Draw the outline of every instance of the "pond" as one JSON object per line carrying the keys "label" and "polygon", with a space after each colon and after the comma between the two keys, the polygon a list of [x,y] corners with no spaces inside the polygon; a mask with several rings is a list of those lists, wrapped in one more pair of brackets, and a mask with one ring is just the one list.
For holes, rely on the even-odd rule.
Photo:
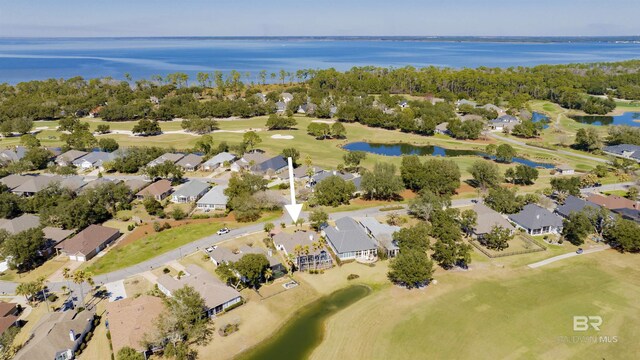
{"label": "pond", "polygon": [[570,118],[580,123],[584,124],[600,126],[613,125],[622,125],[629,126],[640,127],[640,112],[626,112],[620,115],[610,116],[587,115],[583,116],[570,116]]}
{"label": "pond", "polygon": [[[465,150],[447,149],[439,146],[425,145],[423,146],[404,143],[392,144],[376,143],[358,142],[354,142],[344,145],[343,149],[350,151],[362,151],[375,154],[389,156],[416,155],[442,156],[445,157],[468,156],[477,156],[492,159],[496,158],[483,152],[475,150]],[[526,165],[532,167],[539,167],[547,169],[553,169],[556,165],[548,163],[541,163],[524,158],[514,157],[512,162]]]}
{"label": "pond", "polygon": [[543,129],[547,129],[549,126],[550,121],[549,117],[544,114],[536,112],[533,112],[531,121],[535,123],[536,122],[540,122],[544,123]]}
{"label": "pond", "polygon": [[269,360],[273,359],[284,360],[295,360],[307,358],[311,353],[321,342],[324,336],[324,323],[327,318],[368,295],[372,291],[369,287],[361,285],[355,285],[337,291],[306,306],[299,312],[268,340],[260,344],[253,349],[239,355],[236,359],[247,360]]}

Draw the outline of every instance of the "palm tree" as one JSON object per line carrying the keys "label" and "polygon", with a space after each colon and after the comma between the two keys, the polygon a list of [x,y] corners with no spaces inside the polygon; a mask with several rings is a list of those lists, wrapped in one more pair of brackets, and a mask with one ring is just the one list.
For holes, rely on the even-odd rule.
{"label": "palm tree", "polygon": [[79,285],[83,304],[87,304],[85,302],[85,298],[83,285],[86,281],[92,288],[95,284],[91,273],[83,270],[79,270],[72,274],[72,280],[74,283]]}
{"label": "palm tree", "polygon": [[31,292],[31,288],[28,283],[21,283],[17,286],[15,291],[16,295],[20,295],[25,296],[25,298],[30,305],[31,301],[29,297],[32,293]]}
{"label": "palm tree", "polygon": [[270,282],[268,281],[273,277],[273,273],[271,268],[267,268],[264,273],[264,277],[266,282]]}

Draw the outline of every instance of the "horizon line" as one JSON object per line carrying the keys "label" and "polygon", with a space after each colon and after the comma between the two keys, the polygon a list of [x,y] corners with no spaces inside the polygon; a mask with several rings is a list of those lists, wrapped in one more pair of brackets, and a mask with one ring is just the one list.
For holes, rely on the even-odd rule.
{"label": "horizon line", "polygon": [[441,39],[445,38],[458,39],[551,39],[574,38],[636,38],[640,39],[640,35],[159,35],[113,36],[106,35],[102,36],[0,36],[0,39],[125,39],[156,38],[160,39],[175,38],[228,39],[255,38],[262,38],[266,39],[271,38],[354,38],[391,39],[395,38],[422,39]]}

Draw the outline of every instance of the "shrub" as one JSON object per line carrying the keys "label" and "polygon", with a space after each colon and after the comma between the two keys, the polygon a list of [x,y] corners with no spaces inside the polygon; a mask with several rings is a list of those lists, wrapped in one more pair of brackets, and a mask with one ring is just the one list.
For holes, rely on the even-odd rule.
{"label": "shrub", "polygon": [[50,302],[55,302],[58,298],[59,297],[55,294],[50,294],[47,296],[47,300]]}
{"label": "shrub", "polygon": [[153,228],[155,232],[160,232],[164,229],[163,228],[158,222],[154,222],[153,224]]}
{"label": "shrub", "polygon": [[164,270],[162,270],[164,274],[166,274],[170,273],[170,268],[169,270],[166,266],[165,268],[162,269]]}
{"label": "shrub", "polygon": [[358,279],[359,277],[359,275],[355,274],[351,274],[347,276],[347,280],[351,280]]}
{"label": "shrub", "polygon": [[133,231],[135,228],[135,224],[130,224],[127,226],[127,230],[129,231]]}
{"label": "shrub", "polygon": [[162,227],[163,227],[163,230],[168,229],[172,228],[171,227],[171,225],[167,222],[165,222]]}

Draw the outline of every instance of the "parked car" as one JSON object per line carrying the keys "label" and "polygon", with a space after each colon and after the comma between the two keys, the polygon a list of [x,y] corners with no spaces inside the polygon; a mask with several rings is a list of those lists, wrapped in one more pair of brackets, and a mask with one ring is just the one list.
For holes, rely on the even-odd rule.
{"label": "parked car", "polygon": [[225,227],[226,228],[223,228],[217,231],[217,235],[222,235],[226,234],[230,232],[230,229]]}
{"label": "parked car", "polygon": [[578,248],[576,252],[578,254],[582,254],[583,253],[583,249],[582,248]]}

